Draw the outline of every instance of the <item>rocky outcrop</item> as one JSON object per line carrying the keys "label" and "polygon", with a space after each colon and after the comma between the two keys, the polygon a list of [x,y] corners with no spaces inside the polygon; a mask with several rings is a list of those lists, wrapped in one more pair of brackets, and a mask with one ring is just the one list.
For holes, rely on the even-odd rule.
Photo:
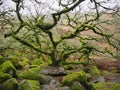
{"label": "rocky outcrop", "polygon": [[100,70],[97,70],[99,69],[95,66],[88,66],[90,67],[86,67],[84,70],[85,72],[90,74],[92,77],[90,78],[97,78],[101,76],[101,74]]}
{"label": "rocky outcrop", "polygon": [[28,70],[23,72],[22,71],[19,75],[18,73],[18,78],[22,80],[23,79],[36,80],[37,80],[41,83],[45,83],[46,82],[44,76],[45,75],[35,73],[35,72]]}

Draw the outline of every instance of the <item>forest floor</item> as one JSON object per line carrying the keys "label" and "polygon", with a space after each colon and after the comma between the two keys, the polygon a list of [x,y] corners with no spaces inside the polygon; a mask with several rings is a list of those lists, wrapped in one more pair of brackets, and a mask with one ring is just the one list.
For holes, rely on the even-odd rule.
{"label": "forest floor", "polygon": [[[120,83],[120,61],[107,61],[109,60],[106,61],[98,59],[99,60],[94,60],[94,64],[93,65],[95,64],[99,70],[101,70],[102,73],[103,71],[103,76],[104,76],[106,82],[116,82]],[[110,72],[105,74],[104,72],[106,71]]]}
{"label": "forest floor", "polygon": [[[103,78],[104,76],[105,82],[111,82],[120,83],[120,62],[118,61],[107,61],[109,60],[105,61],[101,60],[97,59],[99,60],[94,60],[94,63],[86,65],[89,66],[95,66],[101,71]],[[57,76],[59,77],[54,77],[57,81],[61,82],[62,80],[62,76]],[[77,71],[73,69],[73,70],[70,71],[76,72],[80,70],[78,69]],[[78,66],[79,68],[79,63]]]}

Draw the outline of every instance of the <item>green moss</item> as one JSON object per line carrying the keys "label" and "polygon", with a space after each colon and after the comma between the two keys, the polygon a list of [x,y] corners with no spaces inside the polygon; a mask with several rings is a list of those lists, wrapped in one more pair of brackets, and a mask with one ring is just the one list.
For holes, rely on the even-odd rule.
{"label": "green moss", "polygon": [[21,79],[26,79],[33,80],[37,80],[41,83],[45,83],[45,80],[43,75],[35,73],[35,72],[28,70],[23,72],[19,74],[18,73],[18,78]]}
{"label": "green moss", "polygon": [[18,58],[14,57],[9,57],[11,58],[7,57],[4,57],[0,56],[0,64],[4,63],[5,61],[9,61],[16,67],[14,68],[20,69],[18,68],[22,68],[22,67],[19,62]]}
{"label": "green moss", "polygon": [[98,70],[96,66],[90,66],[86,68],[83,70],[87,73],[92,74],[90,75],[94,78],[97,78],[101,76],[101,72]]}
{"label": "green moss", "polygon": [[70,59],[66,60],[66,63],[65,61],[64,65],[68,65],[72,64],[76,65],[77,64],[83,64],[79,61],[75,60],[68,60]]}
{"label": "green moss", "polygon": [[24,58],[18,63],[23,67],[28,64],[29,64],[29,60],[26,58]]}
{"label": "green moss", "polygon": [[65,85],[70,85],[74,82],[77,77],[77,75],[75,74],[71,74],[69,75],[68,75],[64,77],[63,76],[62,83]]}
{"label": "green moss", "polygon": [[111,74],[109,72],[104,70],[105,71],[103,71],[100,73],[104,76],[107,76]]}
{"label": "green moss", "polygon": [[67,65],[62,66],[67,70],[78,69],[78,66],[72,65],[74,64],[71,64]]}
{"label": "green moss", "polygon": [[98,83],[92,84],[92,90],[120,90],[120,84],[118,83],[107,82],[103,83],[99,82]]}
{"label": "green moss", "polygon": [[6,73],[11,74],[9,75],[15,76],[16,74],[16,69],[13,64],[9,61],[4,62],[1,66],[0,64],[0,71]]}
{"label": "green moss", "polygon": [[18,90],[41,90],[39,82],[35,80],[22,80],[19,85]]}
{"label": "green moss", "polygon": [[29,67],[31,68],[35,68],[39,66],[40,65],[31,65]]}
{"label": "green moss", "polygon": [[19,62],[17,58],[15,57],[11,57],[13,58],[9,58],[9,59],[11,62],[12,63],[15,65],[16,64]]}
{"label": "green moss", "polygon": [[39,65],[43,63],[44,62],[40,59],[36,58],[32,63],[32,65]]}
{"label": "green moss", "polygon": [[18,69],[22,68],[22,66],[19,62],[18,58],[14,57],[8,58],[8,60],[14,65],[16,69]]}
{"label": "green moss", "polygon": [[20,63],[21,62],[17,59],[19,58],[13,58],[10,60],[17,69],[19,69],[23,67]]}
{"label": "green moss", "polygon": [[51,64],[51,59],[50,61],[47,57],[46,59],[45,56],[41,56],[40,58],[37,58],[31,62],[31,65],[40,65],[44,63]]}
{"label": "green moss", "polygon": [[0,90],[17,90],[18,86],[17,81],[15,78],[12,78],[8,80],[1,85]]}
{"label": "green moss", "polygon": [[31,69],[31,71],[35,72],[36,73],[41,74],[41,70],[47,67],[48,65],[48,63],[44,63],[40,64],[40,65],[36,67]]}
{"label": "green moss", "polygon": [[70,85],[75,81],[80,81],[78,82],[82,83],[86,82],[87,79],[84,71],[80,71],[80,72],[73,73],[65,76],[63,77],[62,82],[64,85]]}
{"label": "green moss", "polygon": [[4,61],[3,57],[0,55],[0,63],[1,65]]}
{"label": "green moss", "polygon": [[0,83],[1,83],[11,78],[12,78],[9,74],[1,72],[0,73]]}

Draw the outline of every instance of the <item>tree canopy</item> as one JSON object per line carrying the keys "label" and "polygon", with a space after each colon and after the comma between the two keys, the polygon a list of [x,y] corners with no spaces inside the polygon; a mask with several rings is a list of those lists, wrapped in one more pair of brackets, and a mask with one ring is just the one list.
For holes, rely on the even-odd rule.
{"label": "tree canopy", "polygon": [[[103,53],[107,53],[115,57],[114,53],[109,49],[113,48],[118,51],[120,50],[119,44],[120,40],[120,38],[115,36],[117,35],[115,34],[119,34],[120,32],[119,33],[120,28],[116,28],[116,30],[112,30],[112,31],[107,28],[104,27],[105,23],[107,25],[111,23],[113,24],[109,18],[110,16],[110,18],[115,16],[119,18],[119,5],[115,4],[117,5],[109,7],[109,4],[107,8],[107,3],[111,4],[110,3],[111,0],[104,1],[98,0],[88,0],[89,1],[88,6],[89,10],[86,14],[84,11],[86,4],[82,4],[87,0],[57,0],[57,2],[53,0],[50,0],[54,2],[52,3],[57,3],[58,7],[53,8],[46,2],[48,1],[44,2],[41,0],[30,0],[30,1],[33,5],[33,7],[27,7],[25,3],[25,0],[12,0],[15,4],[15,12],[17,16],[18,21],[15,23],[17,23],[15,27],[11,28],[11,32],[5,34],[4,38],[11,36],[16,40],[25,45],[33,49],[38,52],[47,56],[51,58],[52,64],[57,66],[62,64],[73,54],[77,53],[80,58],[80,59],[84,59],[89,62],[89,57],[92,53],[96,52]],[[109,48],[103,45],[102,48],[97,48],[97,43],[102,45],[104,43],[106,43],[111,47]],[[30,11],[29,14],[23,15],[25,14],[21,12],[27,8]],[[49,8],[49,12],[47,12],[47,7]],[[103,16],[106,18],[101,18]],[[31,11],[34,9],[34,12]],[[94,40],[94,44],[92,43]],[[82,12],[80,11],[83,10]]]}

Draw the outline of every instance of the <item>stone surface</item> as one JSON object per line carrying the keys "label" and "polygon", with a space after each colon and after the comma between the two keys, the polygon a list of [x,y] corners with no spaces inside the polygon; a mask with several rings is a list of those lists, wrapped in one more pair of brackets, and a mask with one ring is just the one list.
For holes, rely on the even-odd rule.
{"label": "stone surface", "polygon": [[53,76],[66,75],[65,69],[61,67],[54,67],[50,66],[46,68],[41,70],[41,73],[47,75]]}
{"label": "stone surface", "polygon": [[50,83],[53,79],[54,81],[54,78],[50,76],[46,75],[45,74],[44,78],[47,84],[48,83]]}
{"label": "stone surface", "polygon": [[54,79],[53,78],[50,82],[43,85],[40,86],[42,86],[42,90],[58,90],[58,87],[62,86],[61,85],[59,82]]}
{"label": "stone surface", "polygon": [[57,87],[54,85],[43,85],[41,86],[42,90],[57,90]]}
{"label": "stone surface", "polygon": [[70,90],[70,87],[66,86],[62,87],[59,87],[58,90]]}
{"label": "stone surface", "polygon": [[76,82],[75,81],[71,87],[72,90],[85,90],[83,86],[77,81]]}
{"label": "stone surface", "polygon": [[104,77],[98,77],[97,79],[90,81],[94,83],[101,82],[105,82],[105,81]]}
{"label": "stone surface", "polygon": [[91,74],[87,73],[86,72],[86,76],[88,81],[92,78]]}
{"label": "stone surface", "polygon": [[59,87],[60,85],[60,83],[59,82],[55,80],[51,80],[49,84],[52,85],[56,85],[54,86]]}

